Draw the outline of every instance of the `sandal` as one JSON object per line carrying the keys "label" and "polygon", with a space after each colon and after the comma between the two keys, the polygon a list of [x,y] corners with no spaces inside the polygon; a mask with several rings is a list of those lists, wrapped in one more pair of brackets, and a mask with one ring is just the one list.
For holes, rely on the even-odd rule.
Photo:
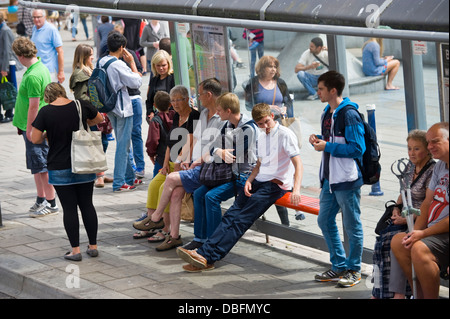
{"label": "sandal", "polygon": [[165,238],[164,242],[155,248],[158,251],[164,251],[172,249],[183,245],[182,239],[181,238],[181,234],[178,238],[174,238],[170,235],[169,235]]}
{"label": "sandal", "polygon": [[138,239],[147,238],[152,236],[156,234],[157,233],[153,230],[149,230],[151,231],[139,231],[133,234],[133,239]]}
{"label": "sandal", "polygon": [[[168,234],[161,230],[158,230],[158,231],[148,238],[148,242],[151,243],[153,243],[162,242],[166,240],[166,237]],[[162,238],[159,234],[162,234],[163,236]]]}

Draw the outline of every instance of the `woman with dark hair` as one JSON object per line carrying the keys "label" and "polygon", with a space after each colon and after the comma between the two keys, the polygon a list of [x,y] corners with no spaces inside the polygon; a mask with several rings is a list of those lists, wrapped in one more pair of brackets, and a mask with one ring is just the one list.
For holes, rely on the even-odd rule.
{"label": "woman with dark hair", "polygon": [[[60,83],[52,83],[47,85],[44,94],[44,101],[49,104],[40,109],[32,125],[31,141],[37,145],[48,138],[49,148],[47,160],[49,183],[54,186],[64,212],[63,220],[65,229],[72,247],[72,251],[67,253],[63,258],[73,261],[81,261],[82,257],[79,245],[79,230],[78,207],[80,210],[89,241],[88,248],[86,252],[89,256],[94,257],[98,256],[97,245],[97,234],[98,222],[95,208],[92,201],[95,174],[72,174],[71,157],[71,150],[72,132],[79,130],[79,124],[80,120],[76,102],[68,99],[65,90]],[[79,100],[83,123],[84,127],[95,125],[103,121],[103,116],[87,101]]]}
{"label": "woman with dark hair", "polygon": [[385,90],[398,90],[398,87],[393,85],[393,81],[399,69],[400,65],[400,61],[391,56],[382,57],[383,51],[383,39],[379,38],[372,38],[363,44],[362,53],[363,71],[366,76],[370,76],[387,75],[387,80]]}

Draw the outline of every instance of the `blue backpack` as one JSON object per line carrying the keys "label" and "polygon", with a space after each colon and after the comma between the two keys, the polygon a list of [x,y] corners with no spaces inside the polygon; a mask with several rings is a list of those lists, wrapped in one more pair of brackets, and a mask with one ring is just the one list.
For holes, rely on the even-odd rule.
{"label": "blue backpack", "polygon": [[98,60],[96,67],[93,71],[91,76],[88,82],[88,91],[91,104],[95,106],[99,112],[104,113],[108,113],[114,109],[118,98],[120,98],[122,109],[123,107],[122,94],[120,89],[117,93],[114,91],[109,81],[107,73],[107,69],[111,63],[115,62],[118,59],[114,57],[108,61],[100,68]]}

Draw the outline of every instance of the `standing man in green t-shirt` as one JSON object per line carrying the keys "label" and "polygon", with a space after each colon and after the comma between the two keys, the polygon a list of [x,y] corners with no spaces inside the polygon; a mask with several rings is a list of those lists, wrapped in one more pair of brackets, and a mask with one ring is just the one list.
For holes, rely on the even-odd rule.
{"label": "standing man in green t-shirt", "polygon": [[44,102],[44,91],[47,85],[51,82],[50,73],[38,57],[36,57],[37,51],[34,43],[29,39],[25,37],[19,37],[13,43],[12,47],[19,60],[19,62],[27,68],[20,84],[15,106],[15,112],[13,120],[13,125],[17,127],[20,134],[22,134],[26,145],[26,155],[27,169],[30,169],[35,181],[37,193],[36,203],[29,210],[31,217],[40,217],[55,213],[59,211],[55,201],[55,191],[52,185],[48,184],[47,158],[48,150],[48,145],[45,141],[41,144],[32,144],[31,137],[32,124],[40,108],[47,103]]}

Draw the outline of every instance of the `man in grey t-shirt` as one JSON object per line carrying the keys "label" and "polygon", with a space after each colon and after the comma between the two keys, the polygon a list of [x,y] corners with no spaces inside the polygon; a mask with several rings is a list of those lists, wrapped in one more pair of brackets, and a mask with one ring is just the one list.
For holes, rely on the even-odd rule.
{"label": "man in grey t-shirt", "polygon": [[426,197],[421,206],[421,215],[416,219],[414,230],[408,234],[400,233],[392,238],[391,248],[410,283],[413,284],[412,275],[412,265],[416,274],[417,298],[435,299],[439,297],[440,277],[440,272],[444,271],[448,273],[449,257],[449,198],[448,194],[449,186],[449,122],[442,122],[433,125],[427,132],[426,137],[428,144],[428,148],[434,159],[440,160],[434,167],[432,178],[426,193]]}

